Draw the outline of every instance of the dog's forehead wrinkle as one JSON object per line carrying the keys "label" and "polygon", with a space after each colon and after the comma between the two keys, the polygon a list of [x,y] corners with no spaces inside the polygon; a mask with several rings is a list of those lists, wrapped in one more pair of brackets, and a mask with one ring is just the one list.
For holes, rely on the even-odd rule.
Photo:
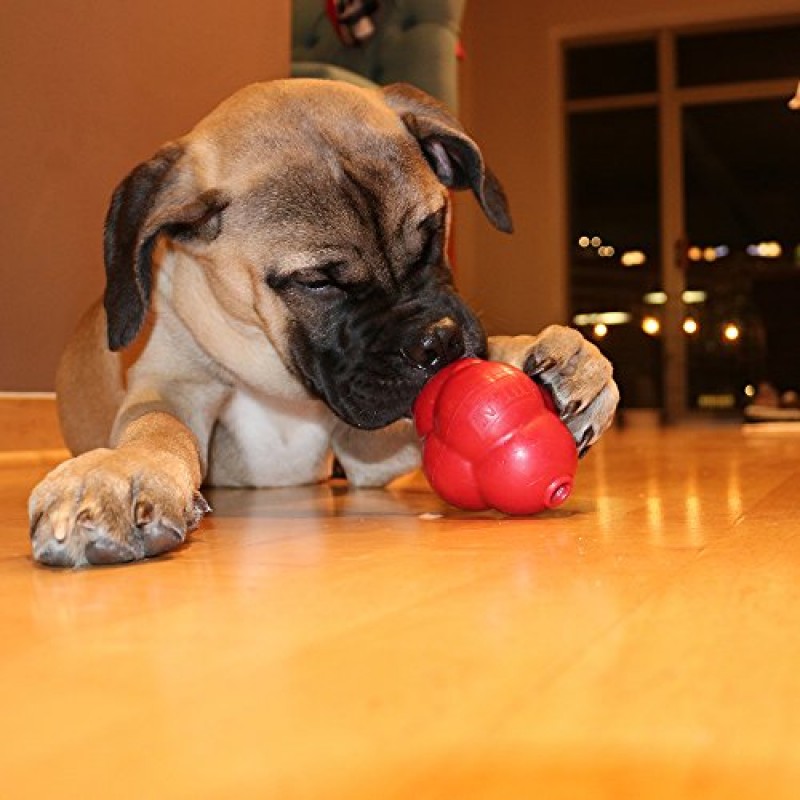
{"label": "dog's forehead wrinkle", "polygon": [[250,237],[253,242],[268,235],[271,247],[286,253],[299,243],[319,253],[318,260],[339,259],[357,263],[370,262],[378,273],[384,272],[387,279],[398,269],[402,270],[412,252],[419,249],[422,236],[418,225],[443,202],[436,193],[432,198],[411,193],[402,199],[395,198],[387,203],[373,187],[380,176],[360,177],[348,172],[350,177],[321,185],[311,172],[303,168],[292,167],[270,180],[260,181],[241,200],[242,208],[239,215],[252,230]]}

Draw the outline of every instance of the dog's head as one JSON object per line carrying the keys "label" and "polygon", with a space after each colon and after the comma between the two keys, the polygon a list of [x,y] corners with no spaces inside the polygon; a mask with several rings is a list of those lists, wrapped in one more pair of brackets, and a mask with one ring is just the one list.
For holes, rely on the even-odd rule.
{"label": "dog's head", "polygon": [[[182,139],[163,148],[122,182],[114,194],[106,223],[105,249],[107,280],[105,300],[110,348],[119,349],[134,341],[146,317],[153,281],[153,255],[156,243],[165,238],[191,257],[227,317],[263,331],[291,373],[347,423],[364,428],[380,428],[407,414],[425,381],[438,369],[462,355],[485,355],[486,337],[477,319],[455,292],[446,254],[450,212],[449,189],[471,189],[490,221],[502,231],[512,230],[503,190],[485,164],[477,145],[442,106],[420,91],[400,84],[373,91],[322,81],[283,81],[249,87],[233,96]],[[197,324],[202,324],[203,308],[196,308]]]}

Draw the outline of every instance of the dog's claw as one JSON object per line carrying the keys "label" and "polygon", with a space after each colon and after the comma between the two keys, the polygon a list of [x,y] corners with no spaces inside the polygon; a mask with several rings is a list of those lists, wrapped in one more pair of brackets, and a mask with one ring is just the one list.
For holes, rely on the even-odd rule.
{"label": "dog's claw", "polygon": [[573,417],[581,410],[582,404],[580,401],[576,400],[568,403],[561,411],[560,416],[562,420],[567,420]]}
{"label": "dog's claw", "polygon": [[533,378],[537,377],[554,368],[557,365],[555,359],[547,358],[541,361],[537,361],[535,357],[531,357],[525,364],[523,370],[526,374]]}
{"label": "dog's claw", "polygon": [[583,458],[588,452],[591,446],[591,443],[595,437],[594,428],[591,426],[587,427],[582,436],[578,445],[578,457]]}
{"label": "dog's claw", "polygon": [[201,516],[212,512],[212,509],[210,505],[199,491],[195,491],[193,498],[193,511]]}
{"label": "dog's claw", "polygon": [[187,529],[191,531],[195,530],[199,525],[204,515],[212,512],[212,509],[201,493],[196,491],[194,494],[191,508],[187,511],[186,518]]}

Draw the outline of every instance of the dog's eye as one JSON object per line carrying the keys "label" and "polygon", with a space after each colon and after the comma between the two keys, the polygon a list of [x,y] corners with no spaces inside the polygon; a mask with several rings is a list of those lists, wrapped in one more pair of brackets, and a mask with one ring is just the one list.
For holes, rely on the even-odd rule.
{"label": "dog's eye", "polygon": [[423,238],[423,244],[417,262],[424,265],[436,264],[442,259],[444,251],[444,230],[445,210],[441,209],[428,217],[420,223],[419,228]]}
{"label": "dog's eye", "polygon": [[345,291],[344,287],[332,273],[332,267],[326,266],[327,267],[306,270],[298,273],[293,276],[293,282],[300,288],[305,291],[323,295],[331,295]]}
{"label": "dog's eye", "polygon": [[333,288],[336,288],[330,280],[319,278],[321,279],[296,279],[296,282],[305,289],[313,291],[321,291]]}

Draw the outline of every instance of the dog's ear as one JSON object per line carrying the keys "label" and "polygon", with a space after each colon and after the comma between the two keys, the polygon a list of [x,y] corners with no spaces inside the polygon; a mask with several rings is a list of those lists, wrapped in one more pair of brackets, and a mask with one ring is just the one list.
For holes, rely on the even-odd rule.
{"label": "dog's ear", "polygon": [[510,233],[513,229],[507,199],[500,183],[485,163],[479,147],[466,133],[457,119],[439,102],[424,92],[410,85],[399,83],[390,85],[382,89],[385,101],[400,117],[408,130],[417,140],[428,162],[442,184],[453,189],[472,189],[484,212],[493,225],[502,231]]}
{"label": "dog's ear", "polygon": [[107,317],[108,343],[111,350],[119,350],[132,342],[141,328],[149,306],[152,280],[152,255],[160,234],[183,239],[201,238],[207,242],[217,237],[220,229],[220,214],[226,204],[216,191],[199,191],[190,168],[184,164],[184,148],[179,144],[171,144],[164,147],[149,160],[136,167],[120,184],[114,192],[105,222],[104,247],[106,282],[104,302]]}

